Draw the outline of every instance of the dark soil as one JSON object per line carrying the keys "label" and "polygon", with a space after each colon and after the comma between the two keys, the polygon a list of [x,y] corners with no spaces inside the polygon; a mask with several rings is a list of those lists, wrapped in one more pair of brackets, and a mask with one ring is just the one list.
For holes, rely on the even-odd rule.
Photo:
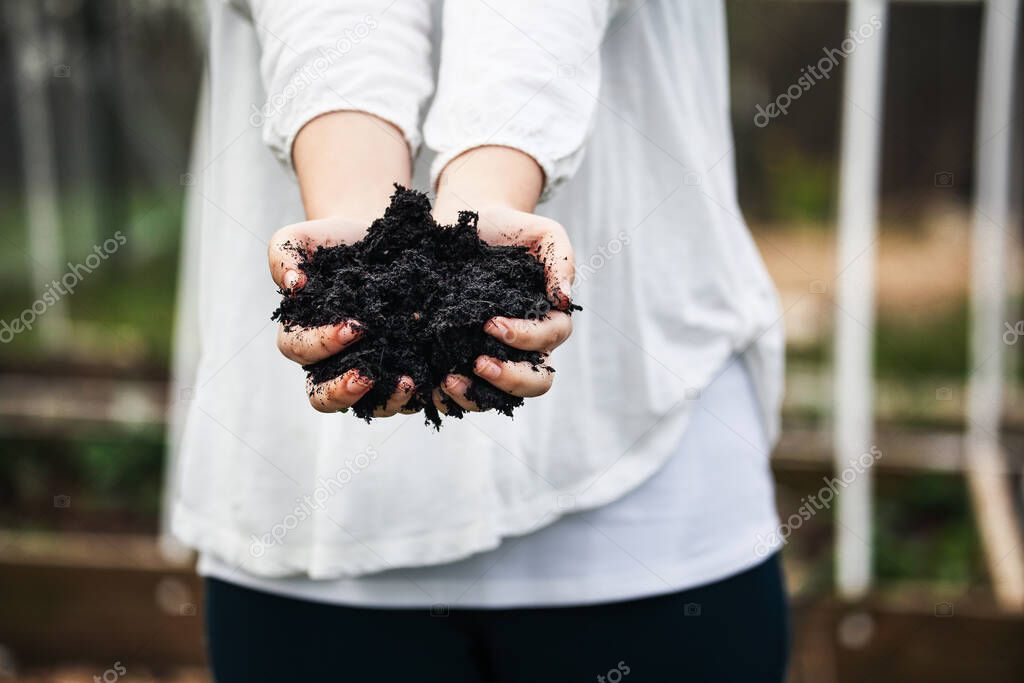
{"label": "dark soil", "polygon": [[[482,331],[484,325],[491,317],[541,318],[556,305],[547,297],[543,262],[525,246],[491,246],[478,238],[476,213],[462,212],[456,225],[440,226],[432,219],[430,201],[424,194],[397,186],[384,216],[374,221],[364,238],[355,244],[316,248],[312,253],[303,253],[300,265],[308,280],[297,292],[282,291],[282,302],[272,316],[288,328],[320,326],[354,320],[361,324],[362,336],[341,353],[303,368],[316,384],[338,377],[354,367],[361,376],[374,380],[374,386],[352,407],[356,415],[369,421],[375,409],[385,405],[403,374],[412,378],[416,389],[406,408],[423,409],[428,422],[439,428],[442,419],[432,400],[432,393],[450,373],[460,373],[472,379],[466,396],[483,409],[493,409],[510,416],[524,400],[501,391],[472,373],[474,360],[482,354],[505,360],[530,362],[538,372],[545,362],[539,353],[514,349]],[[441,393],[449,416],[462,417],[462,409]]]}

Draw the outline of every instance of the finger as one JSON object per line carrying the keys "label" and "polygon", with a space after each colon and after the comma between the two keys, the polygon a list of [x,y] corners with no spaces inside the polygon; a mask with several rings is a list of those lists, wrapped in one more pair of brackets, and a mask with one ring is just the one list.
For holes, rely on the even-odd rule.
{"label": "finger", "polygon": [[338,219],[322,219],[293,224],[280,229],[271,238],[268,245],[268,262],[273,280],[281,289],[288,290],[299,288],[305,284],[306,278],[299,265],[304,257],[316,246],[330,246],[348,242],[349,238],[358,239],[359,233],[358,226],[349,221]]}
{"label": "finger", "polygon": [[339,377],[314,385],[311,380],[307,377],[307,392],[310,404],[317,410],[321,412],[330,413],[349,408],[359,400],[373,385],[372,381],[359,375],[358,371],[352,369]]}
{"label": "finger", "polygon": [[570,297],[575,273],[573,248],[566,232],[560,224],[551,221],[547,229],[540,238],[534,250],[535,255],[544,265],[548,297],[559,309],[566,310],[571,302]]}
{"label": "finger", "polygon": [[503,361],[487,356],[479,356],[474,365],[474,371],[476,375],[509,394],[519,397],[532,397],[542,395],[550,389],[553,381],[553,372],[545,366],[535,367],[527,362],[519,362]]}
{"label": "finger", "polygon": [[395,391],[383,408],[377,408],[374,412],[374,417],[389,417],[404,411],[405,406],[414,394],[414,384],[413,379],[407,376],[402,376],[397,383]]}
{"label": "finger", "polygon": [[465,393],[469,388],[472,380],[460,374],[452,374],[447,376],[444,383],[440,389],[465,411],[474,412],[481,412],[479,406],[472,401],[466,398]]}
{"label": "finger", "polygon": [[273,280],[282,290],[293,290],[305,285],[306,277],[299,266],[300,260],[309,250],[310,240],[300,224],[283,227],[272,236],[268,246],[268,262]]}
{"label": "finger", "polygon": [[511,347],[523,350],[550,352],[565,341],[572,332],[572,317],[561,311],[550,311],[545,317],[537,319],[527,319],[500,317],[491,318],[484,326],[485,332]]}
{"label": "finger", "polygon": [[442,393],[439,389],[434,389],[431,395],[432,400],[435,407],[439,413],[446,415],[448,414],[448,408],[444,401]]}
{"label": "finger", "polygon": [[531,215],[524,229],[516,231],[494,230],[485,221],[482,232],[487,241],[494,244],[509,244],[529,247],[532,254],[544,265],[547,293],[549,298],[560,309],[564,310],[568,308],[574,275],[574,252],[568,234],[560,223],[546,217]]}
{"label": "finger", "polygon": [[278,328],[277,345],[281,353],[291,360],[304,365],[317,362],[338,353],[361,336],[362,331],[355,321],[347,321],[341,324],[307,328],[293,327],[289,332],[283,324]]}

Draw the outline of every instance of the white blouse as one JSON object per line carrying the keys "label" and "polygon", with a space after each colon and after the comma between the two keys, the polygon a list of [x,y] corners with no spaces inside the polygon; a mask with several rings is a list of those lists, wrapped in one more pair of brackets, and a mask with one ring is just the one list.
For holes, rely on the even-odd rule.
{"label": "white blouse", "polygon": [[604,506],[566,515],[534,532],[503,542],[500,547],[452,563],[397,569],[353,577],[314,580],[306,577],[263,577],[250,573],[245,565],[230,565],[210,553],[202,553],[198,565],[199,574],[260,591],[313,602],[375,608],[427,608],[436,609],[551,607],[632,600],[681,591],[719,581],[757,565],[778,548],[773,484],[765,435],[749,375],[741,359],[733,357],[696,400],[683,438],[663,467],[634,490]]}
{"label": "white blouse", "polygon": [[[775,293],[737,206],[730,125],[723,3],[709,0],[650,0],[646,2],[446,0],[437,87],[423,126],[426,146],[436,153],[433,172],[461,151],[484,143],[513,146],[531,154],[545,170],[548,202],[538,211],[562,222],[572,237],[577,256],[575,333],[553,356],[557,379],[548,395],[528,400],[513,420],[487,413],[446,421],[439,433],[425,427],[421,416],[399,416],[366,424],[348,415],[322,415],[307,406],[302,370],[278,354],[269,317],[278,297],[264,265],[267,240],[278,227],[304,218],[299,193],[289,170],[291,141],[304,123],[327,110],[367,110],[398,125],[414,150],[419,146],[418,121],[435,82],[431,56],[432,7],[428,0],[350,0],[339,2],[253,0],[236,4],[211,2],[210,88],[200,131],[191,205],[196,217],[186,238],[187,278],[179,322],[178,382],[183,431],[174,437],[179,464],[174,482],[173,531],[183,542],[254,575],[330,578],[450,562],[497,547],[503,538],[535,531],[569,512],[595,508],[623,497],[646,481],[676,450],[701,391],[732,355],[739,353],[750,370],[769,443],[777,437],[783,354],[781,317]],[[711,553],[736,539],[712,523],[694,553]]]}

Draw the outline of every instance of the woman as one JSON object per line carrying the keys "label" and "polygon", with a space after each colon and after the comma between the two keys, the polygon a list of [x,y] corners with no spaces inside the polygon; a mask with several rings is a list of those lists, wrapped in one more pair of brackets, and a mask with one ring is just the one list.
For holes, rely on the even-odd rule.
{"label": "woman", "polygon": [[[735,197],[723,6],[707,0],[517,2],[447,0],[439,19],[430,0],[342,1],[237,0],[211,3],[210,92],[195,189],[200,209],[194,279],[199,352],[183,436],[173,523],[177,536],[200,552],[206,584],[210,655],[217,681],[289,680],[602,681],[781,681],[786,660],[786,605],[775,548],[764,544],[777,527],[768,454],[777,436],[783,338],[775,293],[744,224]],[[302,276],[283,243],[313,245],[355,240],[385,207],[394,182],[436,188],[435,215],[444,223],[463,209],[478,211],[483,237],[551,245],[565,266],[548,268],[549,288],[568,286],[575,251],[574,299],[585,309],[571,318],[556,310],[540,321],[491,320],[484,329],[513,345],[553,353],[556,376],[478,358],[474,377],[450,377],[442,391],[469,411],[465,388],[480,380],[529,398],[513,420],[483,412],[447,422],[436,434],[402,409],[411,391],[402,382],[371,424],[333,413],[355,403],[370,385],[355,373],[307,390],[299,367],[359,342],[350,325],[284,332],[268,322],[279,288],[302,287]],[[430,173],[413,173],[423,130]],[[432,67],[431,39],[441,29],[439,66]],[[272,284],[261,268],[268,247]]]}

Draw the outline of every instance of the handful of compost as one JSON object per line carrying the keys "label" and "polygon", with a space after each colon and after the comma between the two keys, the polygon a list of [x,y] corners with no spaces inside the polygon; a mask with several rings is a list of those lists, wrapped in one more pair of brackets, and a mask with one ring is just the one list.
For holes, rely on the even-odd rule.
{"label": "handful of compost", "polygon": [[[412,379],[414,392],[404,408],[424,411],[428,423],[440,428],[441,413],[460,418],[465,411],[439,389],[449,374],[471,376],[478,356],[529,364],[535,372],[553,372],[540,352],[516,349],[484,331],[485,323],[496,317],[541,321],[555,308],[570,313],[578,308],[562,292],[548,293],[543,255],[525,246],[493,245],[482,241],[477,230],[477,213],[461,212],[456,225],[442,226],[433,219],[427,195],[397,186],[389,207],[357,243],[320,246],[309,252],[295,245],[305,282],[300,289],[281,289],[282,300],[272,317],[290,330],[349,322],[358,332],[358,339],[333,356],[304,366],[312,387],[353,370],[374,384],[352,407],[356,416],[370,421],[377,409],[385,406],[403,377]],[[464,396],[482,410],[493,409],[510,416],[524,401],[480,379],[473,379]]]}

